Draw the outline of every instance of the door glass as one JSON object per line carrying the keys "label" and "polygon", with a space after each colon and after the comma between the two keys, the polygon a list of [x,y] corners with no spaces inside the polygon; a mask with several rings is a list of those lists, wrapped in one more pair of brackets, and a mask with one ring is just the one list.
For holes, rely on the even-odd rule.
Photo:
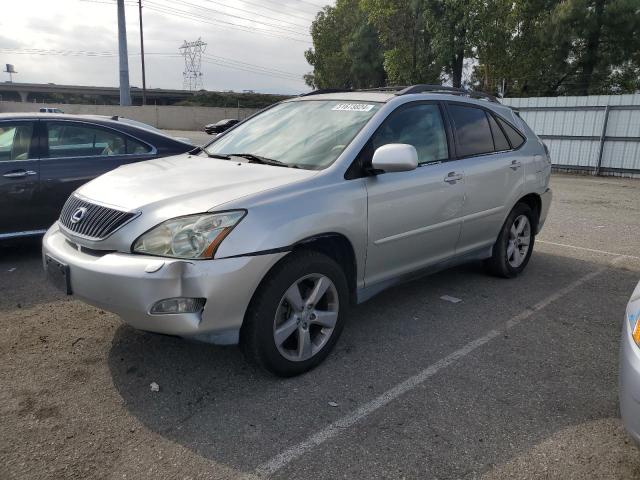
{"label": "door glass", "polygon": [[383,145],[396,143],[413,145],[416,149],[419,163],[424,163],[448,159],[448,149],[445,129],[439,107],[433,104],[417,104],[392,113],[371,138],[371,153]]}
{"label": "door glass", "polygon": [[496,151],[502,151],[509,150],[510,146],[504,133],[497,123],[493,116],[493,115],[487,113],[490,125]]}
{"label": "door glass", "polygon": [[458,153],[461,157],[470,156],[492,152],[494,149],[493,139],[487,118],[483,109],[451,104],[449,108],[453,121],[457,136],[459,152]]}
{"label": "door glass", "polygon": [[97,127],[67,122],[48,122],[48,153],[47,158],[124,155],[130,153],[145,153],[150,150],[148,146],[117,132]]}
{"label": "door glass", "polygon": [[33,129],[33,123],[9,124],[3,122],[0,126],[0,161],[19,160],[28,160],[32,137]]}

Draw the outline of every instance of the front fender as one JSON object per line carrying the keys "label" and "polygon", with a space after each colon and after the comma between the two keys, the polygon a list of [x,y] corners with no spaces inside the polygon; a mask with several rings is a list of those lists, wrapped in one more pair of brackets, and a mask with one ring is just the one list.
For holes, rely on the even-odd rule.
{"label": "front fender", "polygon": [[227,204],[224,208],[245,208],[248,212],[246,216],[221,244],[216,254],[216,258],[224,258],[286,250],[308,238],[330,233],[341,234],[351,242],[355,254],[357,266],[357,282],[359,286],[364,275],[367,231],[367,197],[363,179],[343,180],[324,184],[306,185],[306,189],[294,189],[253,198],[250,206],[239,203]]}

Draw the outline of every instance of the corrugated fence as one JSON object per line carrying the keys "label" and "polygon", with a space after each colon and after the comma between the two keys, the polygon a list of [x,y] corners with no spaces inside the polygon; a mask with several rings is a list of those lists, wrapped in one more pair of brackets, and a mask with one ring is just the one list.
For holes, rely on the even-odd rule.
{"label": "corrugated fence", "polygon": [[578,170],[598,174],[640,177],[640,94],[627,95],[555,97],[519,98],[505,98],[501,102],[513,107],[520,112],[521,116],[549,147],[554,167],[563,170]]}

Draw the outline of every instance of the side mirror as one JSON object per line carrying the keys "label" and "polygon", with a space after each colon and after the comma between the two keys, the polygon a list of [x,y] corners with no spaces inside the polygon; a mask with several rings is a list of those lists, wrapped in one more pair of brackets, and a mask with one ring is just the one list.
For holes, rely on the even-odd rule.
{"label": "side mirror", "polygon": [[418,161],[417,152],[414,146],[407,144],[388,144],[382,146],[375,150],[372,160],[372,167],[374,171],[393,172],[397,172],[410,171],[416,169],[418,165]]}

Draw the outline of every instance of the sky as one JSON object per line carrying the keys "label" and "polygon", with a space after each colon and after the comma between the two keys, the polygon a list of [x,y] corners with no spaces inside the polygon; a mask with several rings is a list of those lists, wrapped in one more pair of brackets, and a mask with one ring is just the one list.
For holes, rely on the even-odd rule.
{"label": "sky", "polygon": [[[200,38],[207,44],[202,60],[203,85],[206,90],[253,90],[257,92],[291,94],[309,91],[301,76],[313,70],[304,58],[304,52],[312,46],[308,30],[316,14],[328,0],[142,0],[146,74],[147,88],[183,88],[184,60],[179,50],[184,41],[194,41]],[[118,68],[117,13],[116,0],[0,0],[2,4],[0,20],[0,65],[13,64],[17,73],[12,79],[16,82],[118,86]],[[130,77],[131,86],[141,86],[140,37],[137,0],[125,0]],[[3,82],[9,80],[8,74],[1,72]]]}

